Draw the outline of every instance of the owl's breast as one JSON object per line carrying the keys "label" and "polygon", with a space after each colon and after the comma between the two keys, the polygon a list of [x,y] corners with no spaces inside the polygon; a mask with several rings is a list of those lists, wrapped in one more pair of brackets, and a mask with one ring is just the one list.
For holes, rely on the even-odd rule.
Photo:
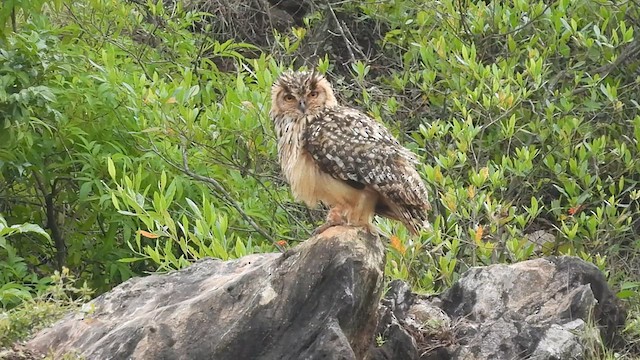
{"label": "owl's breast", "polygon": [[278,151],[279,160],[282,172],[289,185],[296,200],[303,201],[309,206],[315,206],[320,199],[316,196],[317,180],[321,175],[320,170],[311,156],[304,148],[303,134],[305,129],[304,124],[298,123],[288,123],[279,130]]}
{"label": "owl's breast", "polygon": [[304,137],[304,128],[295,124],[286,131],[282,131],[278,141],[278,150],[279,160],[283,174],[290,186],[296,200],[305,202],[308,206],[313,207],[320,201],[330,206],[348,203],[362,191],[349,186],[346,182],[342,181],[321,170],[314,158],[305,148]]}

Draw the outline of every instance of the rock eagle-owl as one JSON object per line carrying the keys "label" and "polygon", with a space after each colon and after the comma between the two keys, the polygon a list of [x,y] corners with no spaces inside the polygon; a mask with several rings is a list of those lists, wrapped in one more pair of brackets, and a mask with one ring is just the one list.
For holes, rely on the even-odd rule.
{"label": "rock eagle-owl", "polygon": [[384,126],[362,112],[352,108],[338,105],[332,87],[325,77],[315,72],[295,72],[290,70],[283,73],[274,83],[271,90],[272,104],[270,116],[275,126],[280,166],[295,198],[314,208],[319,201],[330,207],[326,223],[315,230],[317,234],[334,225],[361,226],[372,232],[376,230],[372,222],[375,214],[400,221],[415,235],[427,224],[427,212],[430,208],[425,186],[415,168],[417,160],[413,153],[402,146]]}

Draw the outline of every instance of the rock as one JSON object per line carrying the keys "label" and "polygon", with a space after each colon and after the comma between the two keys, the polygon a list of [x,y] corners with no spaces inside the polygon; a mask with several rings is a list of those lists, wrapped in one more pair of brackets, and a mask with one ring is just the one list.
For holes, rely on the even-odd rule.
{"label": "rock", "polygon": [[[437,296],[416,295],[403,281],[394,280],[378,306],[383,276],[384,248],[380,239],[352,228],[334,227],[283,254],[250,255],[234,261],[203,260],[181,271],[130,280],[91,302],[83,312],[71,314],[27,343],[27,351],[45,353],[51,351],[58,357],[71,351],[87,359],[367,359],[375,360],[520,359],[582,359],[585,351],[585,338],[601,338],[604,344],[613,344],[626,316],[602,274],[595,266],[574,257],[549,257],[508,265],[501,264],[470,269],[448,290]],[[598,336],[587,324],[599,326]]]}
{"label": "rock", "polygon": [[446,347],[452,343],[451,318],[443,310],[432,303],[433,298],[412,293],[410,287],[402,281],[394,280],[389,285],[389,289],[381,303],[379,314],[380,320],[376,331],[379,341],[372,347],[368,356],[372,360],[383,360],[426,359],[432,360],[449,359],[448,351]]}
{"label": "rock", "polygon": [[383,283],[384,247],[380,239],[352,228],[334,227],[283,254],[250,255],[234,261],[202,260],[185,269],[167,274],[131,279],[91,302],[88,312],[71,314],[53,326],[39,333],[26,344],[29,348],[44,353],[51,351],[58,357],[65,353],[75,351],[85,359],[307,359],[315,358],[338,359],[362,359],[372,341],[377,320],[377,310]]}
{"label": "rock", "polygon": [[390,283],[389,288],[385,297],[381,302],[381,310],[379,313],[380,320],[376,332],[376,347],[374,351],[369,353],[369,357],[373,360],[396,359],[414,359],[418,357],[417,347],[415,339],[411,336],[401,324],[399,319],[404,319],[408,310],[413,303],[413,295],[408,284],[398,280],[395,280]]}
{"label": "rock", "polygon": [[624,310],[620,308],[603,275],[595,266],[574,257],[549,257],[507,265],[500,264],[469,269],[452,288],[438,296],[430,297],[411,294],[407,285],[401,282],[392,282],[379,311],[381,320],[376,331],[382,337],[371,350],[369,356],[374,360],[431,359],[516,359],[529,358],[538,360],[565,359],[581,359],[584,352],[582,333],[587,323],[595,321],[600,329],[600,336],[606,344],[613,344],[617,332],[624,322],[626,316]]}
{"label": "rock", "polygon": [[538,343],[531,357],[535,359],[577,359],[583,356],[585,350],[576,335],[582,332],[586,326],[582,319],[578,319],[564,325],[552,324],[545,332],[543,336]]}
{"label": "rock", "polygon": [[31,350],[26,348],[20,343],[15,343],[11,345],[11,347],[6,349],[0,348],[0,359],[5,360],[32,360],[41,359],[42,357],[41,355]]}

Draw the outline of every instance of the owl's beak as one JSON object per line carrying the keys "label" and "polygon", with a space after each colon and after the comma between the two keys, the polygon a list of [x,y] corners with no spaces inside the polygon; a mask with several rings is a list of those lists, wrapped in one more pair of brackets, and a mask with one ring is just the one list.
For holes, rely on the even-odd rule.
{"label": "owl's beak", "polygon": [[298,109],[303,113],[305,113],[307,107],[306,106],[305,100],[300,100],[298,105]]}

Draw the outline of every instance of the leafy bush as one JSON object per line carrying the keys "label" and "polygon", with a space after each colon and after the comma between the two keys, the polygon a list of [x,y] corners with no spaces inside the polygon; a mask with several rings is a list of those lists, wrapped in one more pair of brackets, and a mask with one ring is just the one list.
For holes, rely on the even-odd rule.
{"label": "leafy bush", "polygon": [[323,214],[292,201],[276,162],[274,138],[268,116],[270,84],[283,69],[301,63],[328,73],[342,102],[354,103],[391,128],[394,133],[424,161],[420,170],[431,190],[433,202],[432,229],[413,239],[397,224],[382,220],[381,227],[390,240],[387,275],[409,281],[420,292],[437,292],[452,284],[468,267],[556,254],[574,254],[601,267],[631,309],[627,336],[640,339],[639,255],[640,139],[638,8],[631,3],[603,3],[584,0],[548,2],[364,1],[321,5],[291,31],[277,31],[254,44],[233,41],[235,34],[216,34],[216,18],[177,3],[170,5],[85,0],[64,5],[48,1],[10,24],[5,10],[0,16],[0,28],[15,27],[0,40],[0,209],[9,223],[34,223],[44,227],[51,238],[16,232],[2,252],[10,257],[11,275],[1,275],[24,291],[3,306],[16,306],[20,299],[30,299],[47,287],[47,276],[63,266],[100,293],[136,274],[183,267],[205,255],[225,259],[274,249],[305,239]]}
{"label": "leafy bush", "polygon": [[[89,299],[93,291],[86,287],[86,283],[81,287],[76,287],[72,284],[77,280],[69,273],[69,269],[65,268],[60,272],[56,271],[51,277],[51,282],[45,291],[38,296],[24,301],[18,306],[10,310],[0,312],[0,347],[10,345],[15,341],[24,339],[35,332],[55,322],[70,310],[76,308]],[[87,308],[87,313],[92,309]]]}
{"label": "leafy bush", "polygon": [[0,215],[0,303],[4,307],[10,307],[23,301],[32,299],[32,294],[37,292],[48,284],[48,279],[39,279],[37,275],[29,270],[24,258],[18,255],[16,249],[11,243],[8,238],[20,233],[30,233],[39,235],[50,241],[49,235],[40,226],[33,224],[26,224],[8,226],[7,221]]}
{"label": "leafy bush", "polygon": [[[386,106],[369,105],[382,117],[403,116],[405,123],[416,125],[410,136],[417,150],[425,153],[425,174],[438,196],[438,215],[434,220],[434,231],[413,247],[422,257],[407,267],[419,272],[437,268],[446,284],[456,279],[451,270],[463,270],[469,266],[506,261],[517,261],[542,254],[575,254],[604,266],[604,257],[637,256],[639,180],[640,118],[636,101],[640,82],[615,67],[629,61],[627,49],[635,49],[634,29],[623,20],[627,7],[608,7],[588,1],[490,4],[478,2],[457,10],[452,3],[414,4],[406,18],[412,19],[385,34],[385,50],[396,54],[401,52],[391,81],[382,82],[386,93],[402,94],[388,99]],[[393,8],[405,4],[398,2],[365,7],[373,17],[399,13]],[[554,235],[551,241],[534,245],[527,236],[540,228]],[[434,287],[419,273],[413,278],[424,287]],[[423,250],[433,246],[439,250],[428,255]],[[400,113],[418,107],[425,111]],[[425,114],[443,114],[424,118]],[[639,15],[629,7],[630,14]]]}
{"label": "leafy bush", "polygon": [[[22,30],[7,37],[0,63],[1,74],[0,107],[4,131],[0,135],[0,179],[7,185],[0,188],[0,207],[11,222],[29,220],[44,225],[51,235],[52,242],[43,243],[33,238],[16,241],[16,250],[30,266],[45,274],[65,266],[100,292],[136,274],[158,269],[153,261],[129,263],[134,253],[127,245],[140,230],[155,231],[112,205],[111,189],[118,185],[110,179],[107,158],[119,167],[138,171],[135,185],[144,195],[159,188],[158,175],[165,169],[177,197],[162,206],[164,220],[194,217],[186,199],[200,199],[209,192],[207,186],[184,176],[184,170],[170,164],[181,165],[182,147],[189,153],[189,166],[195,173],[215,175],[225,193],[203,201],[205,207],[213,208],[229,221],[230,239],[247,241],[257,222],[264,228],[274,212],[282,221],[280,227],[296,234],[287,224],[293,210],[275,210],[285,206],[273,200],[272,180],[275,164],[270,157],[272,139],[263,140],[266,135],[257,108],[245,105],[263,103],[267,98],[263,90],[273,78],[264,78],[259,85],[245,73],[241,78],[217,71],[214,61],[219,58],[243,59],[237,50],[254,47],[230,42],[222,43],[190,33],[189,28],[199,16],[177,10],[176,14],[165,14],[162,5],[149,9],[100,1],[93,1],[59,9],[52,9],[54,24],[41,17],[38,24],[27,22]],[[150,40],[162,38],[171,46],[156,49],[139,42],[138,34],[147,34]],[[144,21],[142,11],[166,20],[165,27],[160,28]],[[254,240],[259,252],[272,247],[263,243],[265,232]],[[244,80],[252,84],[242,93],[239,88]],[[287,190],[281,187],[275,195],[285,198]],[[255,60],[256,66],[267,67],[267,60]],[[251,169],[243,167],[246,160],[256,161]],[[195,70],[182,66],[196,61]],[[244,217],[237,218],[238,208]],[[117,37],[121,32],[131,36]],[[257,188],[260,196],[253,198]]]}

